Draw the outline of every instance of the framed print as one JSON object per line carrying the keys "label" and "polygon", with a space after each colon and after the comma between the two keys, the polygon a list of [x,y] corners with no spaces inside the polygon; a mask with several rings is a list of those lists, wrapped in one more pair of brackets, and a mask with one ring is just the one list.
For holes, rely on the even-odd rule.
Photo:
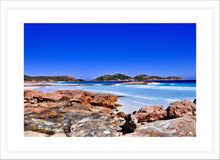
{"label": "framed print", "polygon": [[1,52],[1,141],[3,158],[21,158],[25,159],[38,158],[67,159],[76,158],[119,158],[134,159],[193,158],[217,158],[219,146],[218,140],[219,126],[219,66],[219,14],[218,1],[98,1],[54,1],[2,1],[1,12]]}
{"label": "framed print", "polygon": [[[68,137],[181,137],[196,137],[196,23],[150,23],[24,23],[24,30],[24,131],[24,135],[29,137],[42,136],[51,137],[55,136]],[[61,73],[69,76],[40,76]],[[144,74],[147,71],[154,75],[158,72],[159,76],[151,76]],[[73,73],[77,74],[78,78],[72,76]],[[33,75],[32,72],[36,72],[39,76]],[[164,75],[167,77],[160,77]]]}

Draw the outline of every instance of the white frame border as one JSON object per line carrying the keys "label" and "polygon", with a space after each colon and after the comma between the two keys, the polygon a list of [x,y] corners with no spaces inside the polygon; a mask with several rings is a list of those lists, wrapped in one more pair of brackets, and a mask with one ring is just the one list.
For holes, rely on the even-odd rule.
{"label": "white frame border", "polygon": [[[201,7],[212,9],[215,14],[215,17],[213,17],[214,23],[215,23],[214,27],[214,40],[215,43],[213,44],[214,52],[214,60],[213,66],[214,64],[214,69],[213,71],[215,74],[213,86],[214,88],[214,84],[218,89],[219,87],[218,83],[219,81],[219,55],[217,54],[219,50],[218,46],[219,38],[215,33],[219,33],[218,31],[219,21],[217,21],[218,16],[216,14],[219,13],[219,8],[218,8],[214,5],[207,6],[207,5]],[[1,55],[1,89],[2,87],[1,94],[1,106],[3,106],[5,96],[2,95],[6,93],[2,91],[5,90],[7,95],[7,88],[4,86],[7,81],[7,72],[2,69],[6,66],[6,63],[2,61],[8,56],[5,57],[5,55]],[[18,157],[24,153],[29,155],[33,155],[37,153],[38,152],[28,152],[28,153],[16,151],[9,152],[5,150],[5,146],[1,143],[1,148],[3,148],[4,157],[14,157],[14,155],[17,155]],[[217,131],[213,126],[214,132],[213,141],[214,149],[213,152],[202,153],[205,155],[200,157],[202,158],[206,157],[205,154],[211,156],[215,155],[216,158],[216,147],[219,148],[219,144],[216,144],[216,141],[214,141],[218,139],[216,135],[219,131],[219,127],[217,127],[218,129]],[[98,156],[95,154],[101,155],[105,155],[102,157],[109,153],[101,152],[103,153],[97,152],[88,152],[87,150],[88,155],[86,155],[86,157],[84,152],[75,152],[74,155],[79,155],[78,159],[82,157],[83,153],[85,157],[89,158],[92,156],[89,156],[90,154],[94,156],[94,155]],[[218,126],[219,122],[219,118],[216,117],[220,110],[215,108],[213,115],[216,115],[215,118],[214,122],[216,122],[212,125],[217,126]],[[8,13],[8,9],[15,9],[19,6],[9,6],[11,5],[4,7],[3,14]],[[213,98],[215,99],[215,105],[219,106],[219,102],[217,102],[217,99],[219,94],[219,90],[215,89],[215,93]],[[136,158],[132,156],[135,153],[121,152],[119,153],[123,154],[127,154],[131,157]],[[138,154],[141,154],[145,156],[150,154],[147,152],[138,152]],[[3,38],[1,38],[1,45],[3,46],[7,43],[5,43]],[[40,152],[38,153],[42,153],[46,156],[46,154],[54,154],[54,152],[48,152],[44,153]],[[2,31],[4,31],[1,26],[1,33],[3,33],[3,37],[8,37]],[[163,153],[165,157],[169,154],[166,152],[160,152],[162,155]],[[5,50],[3,50],[7,48],[3,47],[1,49],[2,53],[5,53]],[[5,145],[5,141],[1,133],[1,141],[2,139]],[[179,156],[180,153],[175,153],[176,157],[180,157]],[[155,152],[151,152],[151,155],[155,155],[156,151]],[[3,18],[5,21],[7,25],[7,18]],[[3,124],[3,120],[1,115],[1,124]],[[69,152],[70,156],[73,152]],[[32,8],[36,10],[37,7]],[[29,9],[30,6],[26,7]],[[7,125],[6,127],[6,132],[7,130]],[[4,112],[6,110],[4,109],[3,109]],[[218,120],[218,122],[215,121]],[[67,154],[67,152],[64,153]],[[30,3],[32,2],[27,2]],[[2,23],[2,18],[1,21]],[[7,49],[6,52],[7,54]],[[1,130],[2,132],[2,127]],[[2,111],[2,107],[1,110]]]}

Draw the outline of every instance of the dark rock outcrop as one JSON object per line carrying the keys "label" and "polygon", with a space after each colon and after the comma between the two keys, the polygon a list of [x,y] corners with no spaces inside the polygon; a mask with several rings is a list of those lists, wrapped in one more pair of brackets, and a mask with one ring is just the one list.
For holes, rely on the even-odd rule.
{"label": "dark rock outcrop", "polygon": [[196,103],[196,99],[194,99],[193,103],[197,104]]}
{"label": "dark rock outcrop", "polygon": [[129,114],[126,116],[125,117],[126,122],[122,125],[122,133],[125,134],[135,132],[133,131],[137,128],[137,124],[132,120],[131,114]]}

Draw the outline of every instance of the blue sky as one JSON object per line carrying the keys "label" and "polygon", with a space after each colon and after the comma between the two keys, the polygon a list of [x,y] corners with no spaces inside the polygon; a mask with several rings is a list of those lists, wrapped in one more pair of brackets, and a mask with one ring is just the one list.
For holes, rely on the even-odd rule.
{"label": "blue sky", "polygon": [[122,73],[133,77],[140,74],[155,75],[164,77],[171,76],[179,76],[188,79],[196,79],[196,23],[190,23],[123,23],[70,23],[66,24],[40,23],[24,23],[24,74],[31,76],[45,76],[68,75],[77,78],[87,79],[92,79],[105,74],[109,74]]}

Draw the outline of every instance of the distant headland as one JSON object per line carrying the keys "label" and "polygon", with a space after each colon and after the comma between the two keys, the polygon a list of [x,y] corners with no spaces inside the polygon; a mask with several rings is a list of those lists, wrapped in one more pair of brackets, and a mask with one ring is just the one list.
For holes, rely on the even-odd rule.
{"label": "distant headland", "polygon": [[[151,76],[144,74],[138,75],[132,78],[132,77],[122,74],[116,74],[112,75],[104,75],[96,78],[90,81],[102,82],[115,81],[150,81],[157,80],[155,81],[168,80],[186,80],[180,77],[174,77],[176,76],[169,77]],[[81,79],[77,79],[73,77],[69,76],[33,76],[35,77],[24,75],[24,81],[27,83],[31,82],[35,83],[42,82],[47,82],[52,83],[60,81],[71,82],[85,82],[86,80]]]}
{"label": "distant headland", "polygon": [[159,80],[186,80],[180,77],[166,77],[166,78],[158,76],[151,76],[143,74],[142,75],[138,75],[133,78],[123,74],[116,74],[112,75],[104,75],[97,78],[91,81],[144,81]]}

